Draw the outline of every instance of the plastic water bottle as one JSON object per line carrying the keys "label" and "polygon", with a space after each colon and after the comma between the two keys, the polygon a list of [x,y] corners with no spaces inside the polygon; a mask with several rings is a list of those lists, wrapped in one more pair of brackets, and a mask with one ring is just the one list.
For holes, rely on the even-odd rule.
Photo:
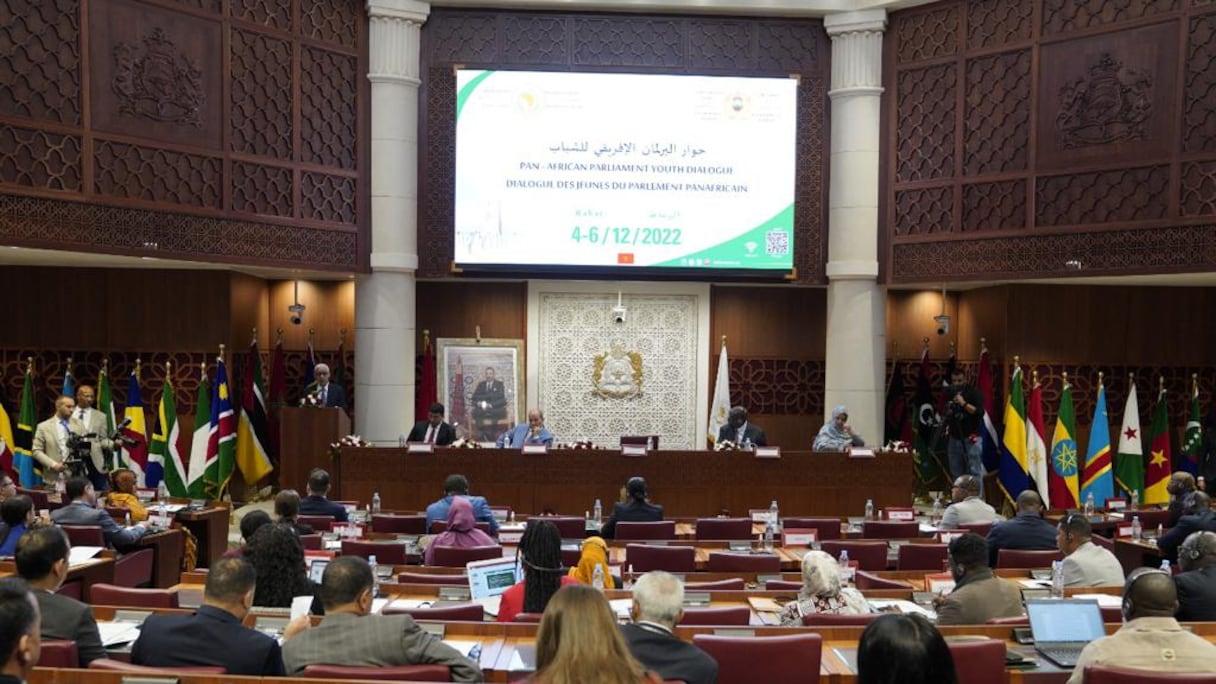
{"label": "plastic water bottle", "polygon": [[935,497],[934,499],[931,517],[934,520],[939,520],[943,517],[943,512],[940,498]]}
{"label": "plastic water bottle", "polygon": [[66,477],[63,471],[60,471],[56,479],[55,488],[56,493],[62,497],[66,491]]}
{"label": "plastic water bottle", "polygon": [[371,503],[371,514],[379,514],[381,511],[381,499],[378,491],[375,491],[372,498]]}
{"label": "plastic water bottle", "polygon": [[1139,504],[1139,496],[1138,491],[1134,490],[1129,493],[1130,504],[1130,508],[1134,510],[1138,508]]}
{"label": "plastic water bottle", "polygon": [[1095,502],[1093,493],[1091,492],[1087,494],[1084,504],[1084,515],[1088,518],[1093,516],[1095,509]]}
{"label": "plastic water bottle", "polygon": [[1140,520],[1138,516],[1133,516],[1131,527],[1131,535],[1132,539],[1138,541],[1142,539],[1142,528]]}
{"label": "plastic water bottle", "polygon": [[1167,559],[1163,559],[1160,565],[1160,570],[1168,574],[1172,575],[1171,562]]}
{"label": "plastic water bottle", "polygon": [[398,438],[398,444],[399,448],[405,448],[407,445],[407,437],[405,433],[401,431]]}
{"label": "plastic water bottle", "polygon": [[872,499],[867,499],[865,506],[865,520],[874,520],[874,505]]}
{"label": "plastic water bottle", "polygon": [[593,510],[593,521],[597,527],[602,523],[602,507],[601,500],[597,498],[594,503]]}
{"label": "plastic water bottle", "polygon": [[1052,561],[1051,598],[1062,599],[1064,596],[1064,588],[1063,565],[1061,560]]}
{"label": "plastic water bottle", "polygon": [[631,563],[627,568],[626,572],[622,579],[623,581],[623,590],[631,590],[633,585],[633,577],[634,571]]}
{"label": "plastic water bottle", "polygon": [[839,556],[838,564],[842,570],[848,567],[849,563],[849,558],[847,549],[842,549]]}
{"label": "plastic water bottle", "polygon": [[780,525],[779,507],[777,502],[774,498],[770,504],[769,513],[769,520],[775,532],[776,532]]}
{"label": "plastic water bottle", "polygon": [[774,547],[774,530],[775,526],[771,519],[766,524],[763,535],[763,550],[766,552],[772,552]]}
{"label": "plastic water bottle", "polygon": [[503,434],[503,448],[511,448],[512,444],[512,432],[513,431],[509,430]]}
{"label": "plastic water bottle", "polygon": [[159,501],[164,502],[168,500],[170,496],[166,483],[162,480],[158,485],[157,490],[157,497]]}
{"label": "plastic water bottle", "polygon": [[379,590],[380,580],[378,572],[378,568],[377,557],[374,555],[369,555],[368,559],[368,563],[373,576],[373,598],[379,597]]}
{"label": "plastic water bottle", "polygon": [[129,510],[125,512],[124,519],[124,526],[128,528],[132,527],[132,520],[131,515]]}
{"label": "plastic water bottle", "polygon": [[592,579],[592,586],[598,590],[603,591],[605,588],[605,577],[602,564],[597,563],[594,569]]}

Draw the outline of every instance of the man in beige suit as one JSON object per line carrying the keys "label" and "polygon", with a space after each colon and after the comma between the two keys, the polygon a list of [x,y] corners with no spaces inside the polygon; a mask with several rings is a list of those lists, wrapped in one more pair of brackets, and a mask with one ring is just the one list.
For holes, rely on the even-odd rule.
{"label": "man in beige suit", "polygon": [[73,425],[71,419],[75,409],[75,400],[67,396],[59,396],[55,403],[55,415],[37,425],[34,435],[32,447],[32,455],[40,466],[46,483],[51,484],[56,482],[60,473],[67,470],[66,460],[68,456],[68,446],[69,434],[83,434],[80,430],[84,427],[78,423]]}
{"label": "man in beige suit", "polygon": [[937,625],[982,624],[992,618],[1021,616],[1023,612],[1020,588],[1015,584],[995,576],[988,564],[989,560],[987,542],[983,537],[969,533],[953,539],[948,548],[950,570],[956,582],[954,590],[948,595],[936,601]]}
{"label": "man in beige suit", "polygon": [[114,443],[109,437],[109,427],[104,413],[94,407],[95,395],[93,387],[82,384],[75,392],[76,406],[70,424],[74,431],[83,435],[97,435],[91,438],[90,459],[92,468],[87,472],[96,489],[103,490],[107,488],[106,475],[108,471],[105,454],[113,449]]}

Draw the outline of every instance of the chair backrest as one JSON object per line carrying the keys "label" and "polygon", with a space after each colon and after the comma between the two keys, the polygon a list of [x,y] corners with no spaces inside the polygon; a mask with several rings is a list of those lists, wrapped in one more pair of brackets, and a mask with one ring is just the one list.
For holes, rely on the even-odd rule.
{"label": "chair backrest", "polygon": [[379,533],[402,534],[412,534],[421,535],[426,534],[426,515],[407,515],[375,514],[371,516],[372,530]]}
{"label": "chair backrest", "polygon": [[502,557],[503,553],[502,547],[497,545],[486,545],[488,546],[467,547],[433,546],[433,560],[432,565],[444,567],[465,567],[469,561],[484,560]]}
{"label": "chair backrest", "polygon": [[450,668],[445,665],[416,665],[387,667],[373,666],[309,665],[298,676],[307,678],[346,679],[409,682],[447,682],[451,680]]}
{"label": "chair backrest", "polygon": [[915,538],[920,535],[919,523],[915,521],[865,521],[862,527],[862,539],[906,539]]}
{"label": "chair backrest", "polygon": [[104,537],[101,526],[61,525],[61,528],[65,531],[72,546],[105,546]]}
{"label": "chair backrest", "polygon": [[689,582],[685,584],[685,590],[702,591],[741,591],[746,589],[746,582],[741,578],[732,578],[714,581],[695,582]]}
{"label": "chair backrest", "polygon": [[638,544],[628,544],[626,548],[626,567],[632,567],[634,573],[641,573],[657,570],[679,573],[696,572],[695,560],[696,549],[692,547],[677,547],[653,546]]}
{"label": "chair backrest", "polygon": [[97,583],[90,586],[90,602],[94,605],[123,606],[133,606],[155,608],[175,608],[179,607],[177,592],[169,589],[151,589],[135,588],[102,583]]}
{"label": "chair backrest", "polygon": [[136,665],[128,662],[105,658],[91,660],[87,668],[91,669],[135,673],[172,675],[176,674],[225,674],[227,669],[217,666],[186,666],[160,667]]}
{"label": "chair backrest", "polygon": [[998,549],[996,568],[1039,568],[1050,567],[1054,561],[1063,559],[1062,553],[1057,550],[1034,550]]}
{"label": "chair backrest", "polygon": [[991,530],[994,524],[993,522],[985,522],[981,523],[960,523],[958,527],[968,532],[973,533],[982,537],[986,537]]}
{"label": "chair backrest", "polygon": [[749,604],[728,606],[692,607],[685,609],[679,624],[687,626],[696,625],[718,625],[745,626],[750,623],[751,611]]}
{"label": "chair backrest", "polygon": [[769,591],[797,591],[802,589],[802,581],[780,580],[769,580],[764,583],[764,590]]}
{"label": "chair backrest", "polygon": [[880,613],[852,614],[817,613],[803,615],[802,622],[803,626],[862,626],[867,625],[879,617]]}
{"label": "chair backrest", "polygon": [[1090,539],[1097,545],[1107,549],[1113,553],[1115,549],[1115,544],[1113,539],[1097,534],[1093,534]]}
{"label": "chair backrest", "polygon": [[899,546],[897,553],[897,569],[902,570],[930,570],[936,572],[942,571],[944,562],[948,555],[948,544],[931,544],[907,543]]}
{"label": "chair backrest", "polygon": [[415,620],[480,622],[484,620],[484,608],[481,604],[470,602],[450,606],[409,608],[395,607],[391,603],[382,610],[382,614],[407,614],[412,616]]}
{"label": "chair backrest", "polygon": [[1083,681],[1105,684],[1216,684],[1216,673],[1169,673],[1099,665],[1093,665],[1086,668]]}
{"label": "chair backrest", "polygon": [[775,573],[780,572],[781,560],[778,556],[770,554],[758,554],[710,552],[708,559],[707,570],[711,572],[752,572]]}
{"label": "chair backrest", "polygon": [[543,617],[543,613],[532,613],[522,612],[517,614],[512,621],[518,623],[539,623]]}
{"label": "chair backrest", "polygon": [[581,559],[581,544],[580,547],[568,548],[563,547],[561,550],[561,560],[563,567],[576,567]]}
{"label": "chair backrest", "polygon": [[541,519],[551,522],[557,527],[560,534],[563,539],[582,539],[586,537],[586,522],[583,518],[575,516],[546,516]]}
{"label": "chair backrest", "polygon": [[399,574],[397,581],[403,583],[424,584],[458,586],[468,586],[468,577],[464,574],[441,574],[419,573],[404,572]]}
{"label": "chair backrest", "polygon": [[364,541],[347,539],[341,542],[342,555],[358,556],[366,559],[372,556],[376,556],[378,565],[406,565],[405,545],[401,542],[389,541]]}
{"label": "chair backrest", "polygon": [[76,668],[80,666],[77,646],[74,640],[57,640],[43,639],[41,643],[41,653],[36,666],[47,668]]}
{"label": "chair backrest", "polygon": [[311,527],[316,532],[327,532],[332,530],[332,526],[335,521],[334,517],[329,515],[298,515],[296,519],[297,523]]}
{"label": "chair backrest", "polygon": [[18,486],[17,493],[30,497],[34,507],[40,510],[49,507],[49,497],[47,492],[43,490],[19,488]]}
{"label": "chair backrest", "polygon": [[750,518],[697,518],[695,525],[695,539],[700,540],[749,540],[754,538],[752,530],[753,523]]}
{"label": "chair backrest", "polygon": [[714,658],[719,666],[718,684],[751,684],[755,682],[797,682],[817,679],[820,671],[822,648],[822,637],[818,634],[799,634],[786,636],[738,637],[698,634],[693,637],[693,643]]}
{"label": "chair backrest", "polygon": [[1006,645],[1004,641],[997,639],[991,639],[982,641],[948,641],[947,643],[954,661],[958,684],[987,684],[1004,681],[1006,677],[1005,666]]}
{"label": "chair backrest", "polygon": [[[431,534],[438,534],[447,530],[447,522],[443,520],[437,520],[432,523],[431,530]],[[480,521],[476,521],[475,523],[475,527],[488,535],[492,534],[489,522]]]}
{"label": "chair backrest", "polygon": [[821,549],[838,559],[842,550],[848,550],[849,560],[857,562],[860,570],[879,571],[887,569],[887,560],[888,546],[885,542],[867,541],[826,541],[821,544]]}
{"label": "chair backrest", "polygon": [[636,522],[622,521],[615,524],[615,540],[670,540],[675,539],[675,521],[668,521],[644,522]]}
{"label": "chair backrest", "polygon": [[83,602],[83,580],[79,579],[75,579],[63,583],[54,593]]}
{"label": "chair backrest", "polygon": [[902,589],[907,590],[910,586],[904,582],[883,578],[863,570],[858,570],[855,574],[854,582],[857,589],[862,591],[874,589]]}
{"label": "chair backrest", "polygon": [[782,522],[784,529],[816,529],[818,541],[833,540],[841,539],[841,522],[839,518],[787,517]]}
{"label": "chair backrest", "polygon": [[319,532],[314,534],[302,535],[298,536],[304,550],[321,550],[323,542],[323,534]]}

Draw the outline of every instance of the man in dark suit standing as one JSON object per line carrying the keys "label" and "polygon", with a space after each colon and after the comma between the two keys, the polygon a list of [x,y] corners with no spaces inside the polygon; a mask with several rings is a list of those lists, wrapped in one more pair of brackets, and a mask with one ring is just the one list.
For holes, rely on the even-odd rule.
{"label": "man in dark suit standing", "polygon": [[31,529],[20,539],[15,554],[15,561],[19,575],[28,582],[38,603],[41,614],[41,638],[46,639],[76,641],[80,668],[85,668],[93,660],[106,657],[106,653],[90,606],[72,598],[55,593],[67,576],[70,545],[65,532],[58,525]]}
{"label": "man in dark suit standing", "polygon": [[348,406],[344,388],[337,384],[330,382],[331,372],[327,364],[317,363],[314,369],[315,382],[306,389],[306,393],[317,396],[322,407],[337,407],[345,410]]}
{"label": "man in dark suit standing", "polygon": [[664,517],[662,505],[649,504],[646,480],[641,477],[633,477],[626,483],[626,491],[627,501],[615,503],[610,518],[605,522],[601,531],[601,536],[605,539],[613,539],[615,535],[615,530],[617,522],[655,522],[662,521]]}
{"label": "man in dark suit standing", "polygon": [[718,673],[718,664],[712,657],[693,644],[680,640],[673,632],[683,613],[684,588],[681,580],[666,572],[652,571],[639,578],[633,588],[630,616],[633,622],[620,627],[633,656],[647,669],[656,672],[662,679],[683,681],[687,684],[715,684]]}
{"label": "man in dark suit standing", "polygon": [[[229,675],[284,676],[284,671],[281,647],[275,638],[241,624],[252,606],[256,576],[253,566],[242,558],[223,558],[212,563],[207,575],[202,604],[193,615],[152,615],[145,620],[131,653],[131,663],[164,668],[210,666],[224,667]],[[288,640],[309,626],[309,616],[301,616],[287,626],[283,638]]]}
{"label": "man in dark suit standing", "polygon": [[308,482],[308,495],[300,500],[298,512],[303,515],[319,515],[332,516],[336,522],[348,522],[348,512],[344,505],[332,501],[327,498],[330,487],[331,477],[325,469],[316,468],[310,474]]}
{"label": "man in dark suit standing", "polygon": [[741,406],[737,406],[730,409],[727,424],[721,427],[718,436],[717,443],[731,442],[738,446],[744,447],[757,446],[767,446],[765,433],[759,426],[749,423],[747,410]]}
{"label": "man in dark suit standing", "polygon": [[407,438],[407,442],[423,442],[440,446],[448,446],[456,440],[456,432],[453,426],[444,421],[445,407],[440,403],[432,403],[428,410],[428,420],[416,423],[411,430]]}
{"label": "man in dark suit standing", "polygon": [[1216,621],[1216,532],[1204,531],[1193,533],[1187,537],[1179,549],[1179,564],[1182,572],[1174,577],[1180,605],[1175,618],[1180,621]]}

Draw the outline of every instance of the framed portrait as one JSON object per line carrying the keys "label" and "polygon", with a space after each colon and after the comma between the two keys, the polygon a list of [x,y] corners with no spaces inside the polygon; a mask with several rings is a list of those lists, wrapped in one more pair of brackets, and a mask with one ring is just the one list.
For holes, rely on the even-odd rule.
{"label": "framed portrait", "polygon": [[455,427],[458,437],[478,441],[492,441],[520,421],[525,412],[524,361],[524,341],[519,339],[437,338],[438,396],[448,411],[448,419]]}

